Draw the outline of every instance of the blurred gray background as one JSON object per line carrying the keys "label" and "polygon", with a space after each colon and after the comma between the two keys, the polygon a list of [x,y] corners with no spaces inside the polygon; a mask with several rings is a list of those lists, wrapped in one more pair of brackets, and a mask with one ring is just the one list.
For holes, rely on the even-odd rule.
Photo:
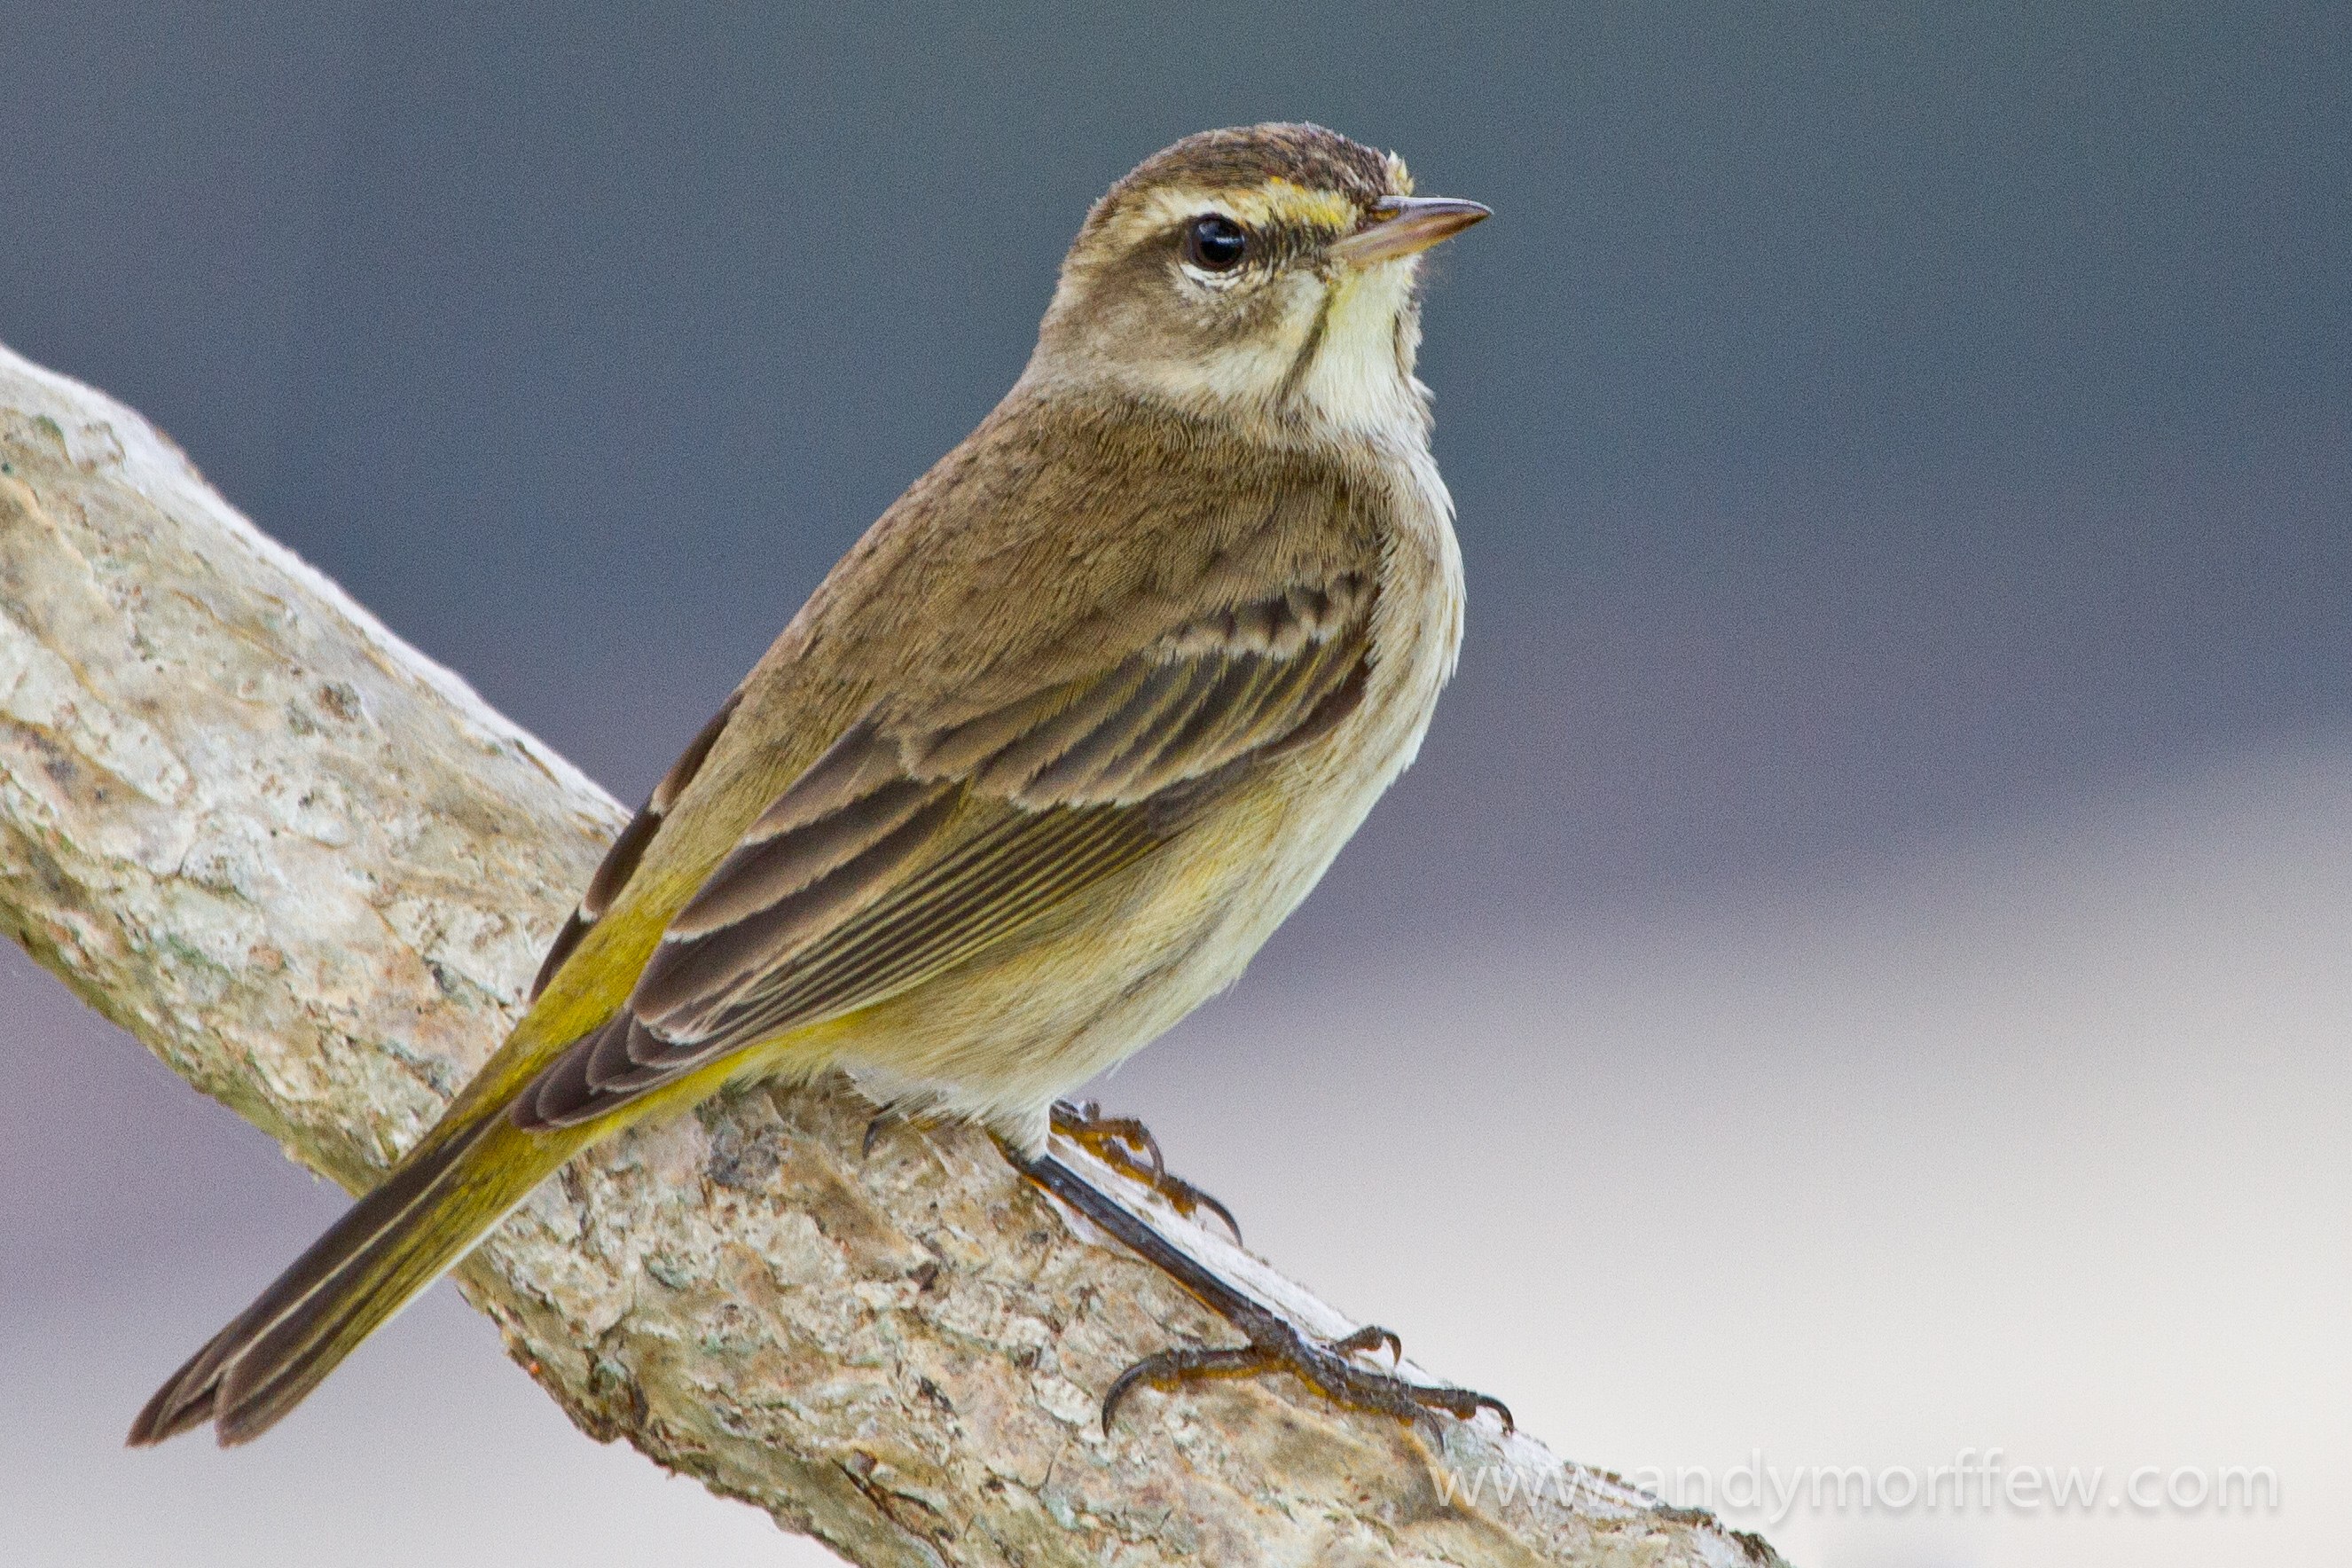
{"label": "blurred gray background", "polygon": [[[169,430],[230,499],[624,797],[638,797],[850,540],[1010,384],[1086,203],[1156,146],[1205,125],[1307,117],[1406,153],[1426,191],[1479,197],[1500,216],[1440,256],[1423,350],[1474,599],[1463,668],[1418,764],[1244,984],[1105,1086],[1243,1215],[1258,1247],[1449,1374],[1503,1395],[1562,1453],[1619,1468],[1936,1465],[1991,1446],[2011,1465],[2274,1468],[2284,1501],[2264,1512],[1733,1511],[1804,1562],[1837,1565],[2341,1561],[2352,1453],[2352,30],[2313,5],[1159,7],[1094,18],[1022,5],[861,16],[851,7],[15,4],[0,13],[0,342],[128,400]],[[9,953],[0,966],[0,1554],[12,1563],[824,1561],[751,1512],[573,1435],[445,1287],[256,1449],[123,1455],[119,1433],[149,1387],[333,1215],[341,1203]]]}

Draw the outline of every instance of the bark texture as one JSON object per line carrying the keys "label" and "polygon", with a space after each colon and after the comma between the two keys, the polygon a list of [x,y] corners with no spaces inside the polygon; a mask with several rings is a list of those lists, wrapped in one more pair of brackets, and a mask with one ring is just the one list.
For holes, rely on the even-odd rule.
{"label": "bark texture", "polygon": [[[897,1127],[862,1155],[869,1109],[844,1086],[745,1094],[592,1152],[541,1190],[461,1271],[466,1296],[501,1325],[510,1352],[592,1436],[618,1438],[865,1563],[1775,1563],[1766,1546],[1501,1432],[1492,1416],[1433,1433],[1328,1408],[1285,1379],[1136,1395],[1107,1437],[1095,1419],[1102,1389],[1130,1361],[1173,1342],[1231,1343],[1231,1331],[1175,1288],[1018,1180],[980,1134]],[[132,411],[0,348],[0,919],[10,935],[185,1079],[268,1131],[299,1161],[358,1191],[418,1136],[511,1024],[539,955],[625,815],[615,802],[225,504],[174,447]],[[1354,1326],[1245,1254],[1153,1209],[1196,1250],[1329,1332]]]}

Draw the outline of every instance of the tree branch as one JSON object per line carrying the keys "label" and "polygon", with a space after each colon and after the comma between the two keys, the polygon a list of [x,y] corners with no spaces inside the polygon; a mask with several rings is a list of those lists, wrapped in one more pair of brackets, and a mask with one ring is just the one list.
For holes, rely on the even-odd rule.
{"label": "tree branch", "polygon": [[[1101,1391],[1132,1360],[1173,1342],[1227,1342],[1231,1331],[1181,1291],[1019,1180],[977,1132],[898,1127],[861,1155],[870,1109],[845,1086],[745,1094],[597,1149],[545,1186],[461,1270],[467,1298],[501,1324],[509,1351],[593,1436],[617,1437],[867,1564],[1330,1562],[1746,1563],[1777,1562],[1763,1544],[1500,1432],[1491,1417],[1432,1434],[1330,1408],[1284,1379],[1136,1395],[1108,1438],[1095,1423]],[[359,1191],[422,1131],[514,1021],[537,958],[625,815],[606,795],[229,508],[135,412],[0,349],[0,917],[10,935],[184,1078],[277,1137],[296,1159]],[[1328,1332],[1353,1325],[1214,1235],[1151,1209],[1191,1248]]]}

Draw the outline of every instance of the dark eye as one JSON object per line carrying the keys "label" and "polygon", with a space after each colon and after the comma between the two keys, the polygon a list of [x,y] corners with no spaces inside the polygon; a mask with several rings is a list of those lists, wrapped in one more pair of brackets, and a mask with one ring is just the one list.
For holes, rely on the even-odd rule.
{"label": "dark eye", "polygon": [[1210,272],[1229,271],[1242,262],[1248,248],[1248,234],[1240,225],[1220,214],[1208,214],[1192,220],[1183,233],[1183,254],[1187,262]]}

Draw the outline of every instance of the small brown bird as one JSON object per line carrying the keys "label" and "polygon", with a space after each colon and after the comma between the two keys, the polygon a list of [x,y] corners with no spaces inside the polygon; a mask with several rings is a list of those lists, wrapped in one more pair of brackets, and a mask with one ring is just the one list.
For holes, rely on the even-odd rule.
{"label": "small brown bird", "polygon": [[620,836],[544,961],[527,1016],[439,1121],[382,1183],[153,1395],[130,1436],[147,1445],[210,1419],[224,1445],[257,1436],[576,1152],[644,1119],[674,1113],[734,1082],[845,1070],[880,1103],[980,1120],[1022,1169],[1172,1272],[1249,1336],[1240,1350],[1166,1352],[1131,1369],[1106,1396],[1104,1420],[1135,1383],[1279,1365],[1344,1402],[1409,1416],[1432,1406],[1467,1415],[1492,1400],[1379,1375],[1350,1359],[1387,1335],[1319,1344],[1197,1263],[1044,1150],[1055,1125],[1132,1168],[1147,1151],[1140,1131],[1056,1101],[1233,982],[1416,752],[1458,649],[1463,589],[1449,498],[1430,456],[1428,393],[1415,379],[1419,253],[1488,214],[1476,203],[1415,196],[1402,162],[1309,124],[1273,124],[1193,135],[1145,162],[1095,205],[1069,252],[1027,368],[996,410],[890,508],[822,584]]}

